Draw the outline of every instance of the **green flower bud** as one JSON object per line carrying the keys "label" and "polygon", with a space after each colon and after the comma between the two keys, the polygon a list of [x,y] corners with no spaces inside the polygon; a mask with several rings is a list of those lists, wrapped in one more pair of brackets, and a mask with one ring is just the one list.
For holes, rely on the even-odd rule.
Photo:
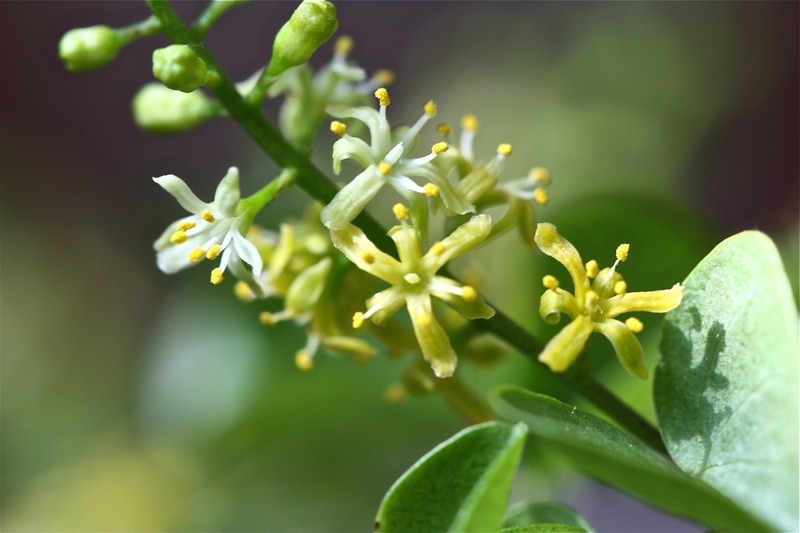
{"label": "green flower bud", "polygon": [[64,34],[59,43],[59,55],[66,65],[67,69],[74,72],[80,72],[89,71],[100,67],[113,60],[123,45],[114,29],[106,26],[99,25],[93,27],[73,29]]}
{"label": "green flower bud", "polygon": [[189,93],[184,93],[172,90],[154,81],[142,87],[134,97],[132,104],[134,119],[138,126],[145,130],[155,133],[170,133],[191,130],[205,121],[217,115],[219,106],[200,91]]}
{"label": "green flower bud", "polygon": [[205,62],[187,45],[174,44],[164,48],[156,49],[153,53],[152,59],[153,63],[153,74],[169,88],[175,90],[187,93],[193,92],[205,83],[208,70]]}
{"label": "green flower bud", "polygon": [[281,28],[276,36],[273,46],[273,55],[266,72],[272,76],[276,76],[290,68],[305,63],[321,45],[333,35],[338,26],[335,6],[331,3],[324,0],[304,0],[295,11],[287,23]]}

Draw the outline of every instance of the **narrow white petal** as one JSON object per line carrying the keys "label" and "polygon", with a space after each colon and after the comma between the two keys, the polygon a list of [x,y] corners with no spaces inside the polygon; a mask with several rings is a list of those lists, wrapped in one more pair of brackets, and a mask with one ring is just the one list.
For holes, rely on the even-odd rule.
{"label": "narrow white petal", "polygon": [[194,194],[183,180],[174,175],[166,175],[159,177],[154,177],[153,180],[173,196],[184,209],[193,214],[197,214],[210,207],[209,205],[202,201]]}

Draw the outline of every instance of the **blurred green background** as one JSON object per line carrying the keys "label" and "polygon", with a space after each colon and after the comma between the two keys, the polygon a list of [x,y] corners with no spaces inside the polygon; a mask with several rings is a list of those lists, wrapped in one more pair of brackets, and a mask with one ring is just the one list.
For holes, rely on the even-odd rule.
{"label": "blurred green background", "polygon": [[[155,138],[137,130],[130,119],[130,98],[151,77],[150,53],[167,41],[154,37],[127,47],[113,64],[87,75],[69,75],[57,59],[57,39],[70,28],[102,23],[120,27],[148,16],[139,2],[1,2],[0,43],[4,81],[0,86],[0,277],[2,531],[365,531],[389,485],[422,454],[467,424],[438,397],[412,398],[398,405],[387,405],[382,395],[412,360],[380,358],[358,367],[346,358],[320,357],[314,372],[300,373],[292,361],[303,340],[300,329],[284,324],[270,331],[257,324],[257,304],[243,305],[233,297],[230,284],[213,288],[200,268],[169,278],[156,270],[151,243],[180,210],[149,178],[171,172],[184,178],[205,199],[230,165],[240,166],[245,194],[255,189],[276,170],[233,123],[218,120],[182,136]],[[457,123],[463,113],[476,113],[482,124],[476,143],[478,157],[488,159],[501,141],[515,146],[503,173],[504,180],[524,176],[531,166],[545,166],[552,172],[551,203],[537,211],[539,219],[552,222],[584,255],[609,264],[616,244],[631,242],[631,257],[622,270],[632,290],[664,289],[681,280],[719,240],[743,229],[760,228],[778,242],[796,291],[798,276],[798,4],[793,2],[508,2],[344,2],[339,5],[340,31],[356,38],[353,57],[369,70],[392,68],[397,74],[389,116],[393,123],[412,122],[429,97],[438,102],[441,120]],[[571,502],[601,530],[700,531],[701,527],[664,517],[567,472],[556,455],[531,443],[512,500],[556,498]],[[481,274],[487,294],[500,308],[546,339],[559,329],[543,325],[536,312],[544,272],[563,276],[560,265],[522,248],[515,234],[471,254],[468,266]],[[206,42],[235,79],[243,79],[268,60],[273,35],[295,7],[288,2],[253,2],[233,10],[219,21]],[[592,357],[601,379],[652,418],[648,387],[621,372],[605,339],[592,340]],[[458,367],[477,389],[509,379],[543,391],[552,390],[522,357],[511,355],[497,368]],[[306,199],[294,191],[268,209],[262,223],[274,227],[285,216],[298,216]],[[659,317],[643,317],[649,368],[654,368]],[[327,171],[333,135],[320,134],[314,157]],[[202,3],[184,2],[177,6],[187,20],[202,11]],[[325,45],[314,62],[322,63],[331,51]]]}

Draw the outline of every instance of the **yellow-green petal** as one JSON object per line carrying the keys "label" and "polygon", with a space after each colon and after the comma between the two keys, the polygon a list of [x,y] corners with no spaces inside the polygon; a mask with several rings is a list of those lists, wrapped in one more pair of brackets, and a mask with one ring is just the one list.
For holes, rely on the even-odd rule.
{"label": "yellow-green petal", "polygon": [[549,289],[544,292],[540,300],[539,312],[543,320],[549,324],[556,324],[560,321],[562,312],[573,318],[582,314],[579,306],[573,295],[560,288],[554,290]]}
{"label": "yellow-green petal", "polygon": [[291,284],[288,290],[285,303],[286,309],[290,310],[293,314],[301,314],[310,310],[318,301],[323,291],[326,279],[331,267],[332,261],[330,257],[326,257],[315,264],[302,271]]}
{"label": "yellow-green petal", "polygon": [[359,228],[351,224],[344,229],[331,231],[331,239],[335,247],[341,251],[352,262],[361,269],[393,285],[401,283],[403,273],[399,262],[395,259],[377,248]]}
{"label": "yellow-green petal", "polygon": [[675,308],[681,303],[683,287],[679,284],[675,284],[671,289],[666,290],[642,292],[635,292],[627,293],[610,298],[606,301],[608,306],[606,312],[608,317],[614,317],[620,314],[628,312],[642,312],[665,313]]}
{"label": "yellow-green petal", "polygon": [[344,336],[327,336],[321,338],[321,344],[330,349],[362,356],[371,356],[377,353],[375,349],[370,344],[363,340],[356,337]]}
{"label": "yellow-green petal", "polygon": [[554,372],[564,372],[578,356],[587,342],[589,336],[592,332],[592,321],[584,315],[578,315],[570,324],[565,327],[554,337],[548,343],[538,357],[539,361],[547,365]]}
{"label": "yellow-green petal", "polygon": [[453,258],[476,246],[486,238],[491,230],[491,216],[484,214],[474,216],[468,221],[459,227],[437,245],[432,246],[430,251],[423,258],[424,268],[433,274]]}
{"label": "yellow-green petal", "polygon": [[437,321],[432,311],[430,296],[426,293],[409,296],[407,302],[408,309],[416,336],[424,357],[430,364],[437,377],[442,378],[451,376],[456,368],[457,358],[446,333]]}
{"label": "yellow-green petal", "polygon": [[586,272],[581,258],[576,248],[559,234],[555,226],[549,223],[538,223],[534,239],[537,245],[542,252],[560,262],[568,271],[573,281],[575,290],[575,295],[578,301],[582,301],[585,294],[586,280]]}
{"label": "yellow-green petal", "polygon": [[623,367],[630,373],[642,379],[647,379],[649,375],[645,363],[643,349],[639,341],[631,330],[622,322],[615,320],[608,320],[603,322],[595,323],[595,329],[607,337],[613,346],[617,356]]}
{"label": "yellow-green petal", "polygon": [[378,293],[368,299],[366,303],[368,312],[373,323],[380,325],[403,306],[406,302],[406,298],[403,290],[399,287],[393,286]]}
{"label": "yellow-green petal", "polygon": [[495,312],[470,286],[467,290],[468,299],[463,296],[463,285],[452,280],[441,276],[435,276],[431,282],[429,288],[432,295],[446,303],[454,309],[465,318],[470,319],[487,319],[493,317]]}
{"label": "yellow-green petal", "polygon": [[367,168],[337,193],[328,205],[322,210],[320,217],[324,226],[333,230],[344,229],[351,221],[357,217],[366,206],[385,184],[385,177],[381,175],[376,166],[372,165]]}

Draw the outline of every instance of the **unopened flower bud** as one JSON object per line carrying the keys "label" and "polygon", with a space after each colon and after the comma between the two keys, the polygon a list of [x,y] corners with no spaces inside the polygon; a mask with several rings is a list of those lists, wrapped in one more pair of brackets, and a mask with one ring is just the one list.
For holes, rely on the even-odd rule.
{"label": "unopened flower bud", "polygon": [[99,25],[90,27],[74,29],[64,34],[59,43],[59,55],[66,65],[67,69],[74,72],[80,72],[89,71],[101,67],[115,58],[122,44],[116,32],[108,26]]}
{"label": "unopened flower bud", "polygon": [[135,123],[143,129],[155,133],[170,133],[190,130],[216,115],[219,107],[201,91],[187,93],[171,90],[159,83],[154,82],[144,85],[133,98],[132,107]]}
{"label": "unopened flower bud", "polygon": [[335,5],[325,0],[304,0],[277,34],[273,46],[273,55],[266,72],[272,76],[276,76],[290,68],[305,63],[321,45],[331,37],[338,27]]}
{"label": "unopened flower bud", "polygon": [[187,93],[192,92],[204,84],[208,70],[206,64],[188,45],[174,44],[154,51],[152,56],[153,66],[153,74],[169,88],[175,90]]}

